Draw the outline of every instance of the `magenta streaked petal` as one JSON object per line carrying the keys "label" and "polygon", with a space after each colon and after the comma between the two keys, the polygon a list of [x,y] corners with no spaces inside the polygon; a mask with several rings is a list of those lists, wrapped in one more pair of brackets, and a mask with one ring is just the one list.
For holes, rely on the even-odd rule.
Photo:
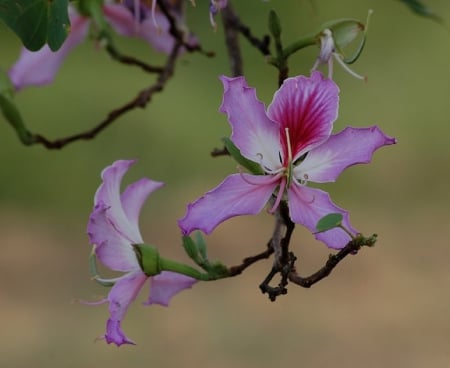
{"label": "magenta streaked petal", "polygon": [[149,299],[144,304],[146,305],[157,304],[165,306],[168,306],[171,298],[183,290],[191,288],[197,281],[197,280],[187,276],[180,274],[168,271],[164,271],[157,275],[152,277],[150,281],[150,292]]}
{"label": "magenta streaked petal", "polygon": [[135,253],[131,246],[129,240],[116,230],[115,226],[110,220],[108,213],[112,208],[101,204],[97,204],[89,218],[88,227],[88,234],[91,244],[96,244],[95,253],[100,262],[112,270],[126,272],[140,269]]}
{"label": "magenta streaked petal", "polygon": [[19,59],[9,71],[9,76],[16,90],[18,91],[23,88],[31,86],[40,86],[52,83],[62,63],[71,50],[84,40],[86,36],[90,21],[86,18],[79,15],[72,10],[70,12],[71,30],[67,38],[59,50],[54,52],[46,45],[36,52],[32,52],[23,48]]}
{"label": "magenta streaked petal", "polygon": [[[328,139],[331,133],[333,124],[337,117],[338,113],[339,91],[338,87],[332,80],[324,78],[320,72],[312,72],[311,77],[299,76],[286,79],[280,88],[275,94],[272,102],[268,109],[267,114],[270,119],[279,123],[283,135],[285,127],[289,129],[289,135],[292,148],[292,153],[294,161],[306,152],[319,145]],[[287,156],[287,151],[286,140],[283,136],[283,141],[284,155]]]}
{"label": "magenta streaked petal", "polygon": [[231,139],[238,148],[243,156],[268,168],[274,170],[280,167],[280,154],[281,150],[279,126],[267,117],[264,104],[257,99],[255,89],[248,86],[244,77],[230,78],[223,76],[220,78],[224,87],[223,101],[219,111],[227,114],[229,122],[232,128],[232,132]]}
{"label": "magenta streaked petal", "polygon": [[126,337],[121,330],[120,325],[121,322],[124,318],[127,311],[128,307],[136,298],[148,277],[143,272],[139,270],[125,275],[118,280],[111,290],[108,296],[110,317],[107,324],[107,331],[105,335],[105,338],[108,343],[114,343],[119,346],[125,343],[134,343]]}
{"label": "magenta streaked petal", "polygon": [[106,329],[106,333],[104,336],[105,339],[108,344],[113,343],[117,345],[118,346],[120,346],[124,344],[130,344],[135,345],[135,342],[129,339],[123,332],[121,328],[121,321],[118,321],[109,319],[107,320]]}
{"label": "magenta streaked petal", "polygon": [[120,194],[120,188],[122,179],[124,175],[135,162],[132,160],[118,160],[103,170],[101,174],[103,181],[96,193],[94,201],[96,206],[99,202],[100,203],[107,207],[111,207],[108,211],[108,217],[117,231],[125,238],[129,240],[129,244],[138,244],[143,242],[137,223],[132,223],[128,218],[124,211]]}
{"label": "magenta streaked petal", "polygon": [[131,37],[135,36],[138,29],[139,25],[134,18],[132,12],[127,7],[122,4],[105,4],[103,7],[103,12],[106,19],[116,32],[122,36]]}
{"label": "magenta streaked petal", "polygon": [[350,166],[361,163],[369,163],[375,150],[383,146],[397,143],[395,139],[386,135],[376,126],[364,128],[356,128],[348,127],[339,133],[331,136],[325,143],[309,152],[305,160],[294,169],[295,178],[302,179],[306,177],[311,181],[316,182],[326,182],[335,181],[344,169]]}
{"label": "magenta streaked petal", "polygon": [[[288,190],[288,195],[290,216],[293,222],[301,224],[309,229],[312,233],[316,233],[316,227],[319,220],[326,215],[332,213],[339,213],[343,215],[343,225],[354,234],[358,232],[350,225],[349,220],[348,212],[337,206],[332,202],[327,192],[314,188],[310,188],[293,184]],[[351,239],[349,235],[340,228],[336,228],[325,232],[316,234],[315,238],[325,243],[329,248],[340,249],[344,247]]]}
{"label": "magenta streaked petal", "polygon": [[234,216],[256,214],[260,212],[265,206],[278,183],[274,179],[272,175],[264,176],[257,176],[246,174],[235,174],[229,176],[219,185],[188,206],[186,215],[178,222],[183,234],[188,234],[197,229],[202,231],[207,234],[211,233],[220,223]]}

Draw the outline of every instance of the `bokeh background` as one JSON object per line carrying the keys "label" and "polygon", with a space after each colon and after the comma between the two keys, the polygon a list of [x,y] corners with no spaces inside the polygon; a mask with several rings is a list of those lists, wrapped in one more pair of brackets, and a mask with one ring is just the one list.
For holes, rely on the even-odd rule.
{"label": "bokeh background", "polygon": [[[368,9],[374,9],[366,50],[353,69],[368,76],[368,84],[354,79],[336,65],[334,77],[341,89],[340,115],[334,131],[350,126],[379,125],[385,132],[398,138],[398,144],[377,151],[371,164],[348,169],[335,184],[326,186],[335,202],[350,211],[353,225],[366,234],[379,233],[378,245],[344,261],[331,276],[308,291],[291,285],[288,295],[272,303],[257,289],[270,267],[270,261],[259,263],[237,278],[201,284],[173,299],[170,308],[142,306],[147,289],[130,309],[122,327],[139,345],[117,348],[94,339],[103,333],[108,306],[84,306],[74,299],[95,300],[108,291],[90,280],[87,258],[91,250],[85,231],[101,169],[120,158],[135,158],[139,160],[126,177],[127,182],[146,176],[166,182],[166,186],[151,197],[141,216],[142,233],[147,242],[158,245],[164,255],[188,261],[182,250],[176,220],[184,214],[186,205],[234,171],[236,164],[227,158],[212,159],[208,154],[230,130],[224,115],[218,112],[223,88],[216,77],[229,73],[221,28],[212,32],[207,17],[207,1],[198,1],[195,8],[188,6],[189,22],[206,49],[218,53],[213,60],[197,54],[185,54],[165,92],[157,95],[146,109],[129,113],[92,141],[75,143],[59,151],[49,151],[40,146],[26,147],[20,144],[11,128],[0,117],[0,367],[261,367],[295,366],[310,367],[450,367],[450,224],[449,220],[450,144],[450,34],[446,27],[414,15],[399,1],[350,0],[240,1],[234,6],[257,36],[267,32],[268,10],[276,9],[283,23],[283,38],[287,44],[331,19],[350,17],[365,20]],[[88,129],[153,82],[155,77],[115,63],[89,40],[70,55],[51,87],[26,89],[15,98],[30,129],[53,139]],[[210,256],[231,265],[262,250],[271,234],[272,218],[265,212],[258,216],[233,219],[220,226],[208,239]],[[247,79],[267,104],[277,87],[276,70],[265,63],[259,53],[242,40]],[[292,248],[301,256],[300,271],[306,275],[323,264],[329,252],[308,233],[298,227]],[[21,44],[11,32],[0,24],[0,67],[7,70],[18,56]],[[122,50],[158,64],[164,59],[138,40],[117,39]],[[311,47],[291,59],[291,74],[308,74],[319,49]],[[450,6],[447,0],[432,0],[425,2],[450,24]]]}

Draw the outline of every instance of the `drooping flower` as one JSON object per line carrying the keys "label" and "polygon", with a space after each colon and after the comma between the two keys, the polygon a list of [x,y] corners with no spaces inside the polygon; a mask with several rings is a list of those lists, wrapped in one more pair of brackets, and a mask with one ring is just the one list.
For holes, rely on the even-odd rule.
{"label": "drooping flower", "polygon": [[148,279],[150,283],[150,296],[145,305],[156,304],[167,306],[171,298],[179,292],[192,286],[197,280],[177,273],[164,271],[156,275],[149,276],[143,272],[135,252],[132,246],[144,243],[139,228],[138,219],[141,208],[149,194],[161,187],[163,183],[144,178],[129,185],[120,195],[120,186],[122,178],[134,161],[117,161],[102,171],[103,181],[95,195],[93,211],[90,216],[87,229],[90,241],[94,246],[95,255],[105,266],[115,271],[123,272],[123,275],[111,280],[100,280],[113,282],[114,284],[107,298],[93,304],[109,303],[109,318],[106,324],[106,332],[104,337],[108,344],[113,343],[119,346],[123,344],[135,344],[122,332],[121,323],[129,306],[135,299]]}
{"label": "drooping flower", "polygon": [[[91,18],[79,14],[73,7],[69,5],[69,16],[71,24],[71,30],[66,40],[60,49],[54,52],[46,45],[37,52],[32,52],[23,48],[20,56],[9,72],[9,76],[17,92],[27,86],[40,86],[52,83],[55,76],[67,55],[86,38],[91,22]],[[174,45],[175,41],[169,32],[170,24],[164,15],[157,11],[152,15],[148,6],[136,0],[126,0],[122,3],[105,3],[102,8],[104,17],[117,33],[123,36],[141,38],[150,44],[155,50],[165,53],[170,53]],[[194,46],[198,44],[197,40],[192,34],[188,33],[186,41]],[[175,17],[182,23],[182,15],[174,5],[172,9]]]}
{"label": "drooping flower", "polygon": [[367,78],[358,74],[349,68],[349,67],[344,60],[342,54],[337,51],[335,43],[331,29],[326,29],[319,35],[320,43],[320,52],[311,71],[315,71],[320,65],[324,64],[328,65],[328,77],[331,79],[333,75],[333,60],[336,60],[342,67],[346,71],[351,75],[357,79],[366,80]]}
{"label": "drooping flower", "polygon": [[[358,163],[368,163],[376,149],[397,142],[385,134],[377,127],[357,128],[348,127],[339,133],[331,135],[333,125],[338,113],[338,87],[332,80],[324,78],[320,72],[313,72],[311,77],[299,76],[287,79],[275,94],[272,102],[266,111],[264,104],[257,99],[255,89],[249,87],[243,77],[232,78],[221,77],[224,87],[224,95],[220,111],[226,113],[232,129],[231,139],[244,157],[259,164],[265,175],[253,175],[242,172],[228,176],[221,184],[188,206],[186,214],[178,223],[185,235],[197,229],[209,234],[223,221],[234,216],[259,213],[272,197],[270,212],[274,212],[282,199],[287,199],[291,221],[304,225],[314,234],[318,220],[330,213],[342,213],[343,225],[355,235],[357,231],[350,225],[348,212],[335,205],[325,191],[307,186],[308,182],[333,182],[345,168]],[[339,228],[314,235],[329,247],[339,249],[348,243],[350,236]]]}

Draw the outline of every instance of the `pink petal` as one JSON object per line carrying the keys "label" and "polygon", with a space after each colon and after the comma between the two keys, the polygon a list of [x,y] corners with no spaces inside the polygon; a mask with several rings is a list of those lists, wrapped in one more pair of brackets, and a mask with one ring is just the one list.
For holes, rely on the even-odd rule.
{"label": "pink petal", "polygon": [[244,78],[245,77],[229,78],[222,75],[221,80],[224,86],[224,90],[223,101],[219,111],[227,114],[229,122],[232,128],[232,132],[231,139],[245,157],[255,162],[261,162],[262,165],[273,170],[280,167],[280,159],[279,155],[281,150],[279,126],[269,119],[266,114],[264,104],[257,99],[255,89],[248,86]]}
{"label": "pink petal", "polygon": [[90,19],[80,16],[73,10],[69,12],[71,24],[71,29],[69,34],[63,45],[58,51],[54,52],[46,45],[38,51],[32,52],[23,48],[19,59],[9,71],[9,76],[17,92],[22,88],[34,85],[39,86],[52,83],[56,74],[65,58],[73,48],[77,46],[86,36],[90,21]]}
{"label": "pink petal", "polygon": [[[267,113],[270,119],[279,123],[281,127],[281,134],[284,134],[285,127],[289,129],[289,135],[292,151],[294,161],[306,152],[319,145],[329,138],[331,133],[333,124],[338,114],[339,90],[336,84],[332,80],[324,78],[320,72],[313,72],[310,78],[303,76],[299,76],[286,79],[281,87],[275,94]],[[283,136],[284,157],[287,157],[287,149],[286,140]]]}
{"label": "pink petal", "polygon": [[[350,225],[348,212],[337,206],[330,199],[329,194],[321,190],[314,188],[292,184],[288,190],[288,196],[290,215],[293,222],[301,224],[309,229],[312,233],[316,233],[316,227],[319,220],[324,216],[331,213],[341,213],[343,216],[343,225],[354,234],[358,232]],[[349,235],[340,228],[336,228],[325,232],[316,234],[315,237],[326,244],[329,248],[340,249],[344,247],[351,239]]]}
{"label": "pink petal", "polygon": [[124,333],[121,328],[121,323],[122,322],[109,319],[107,320],[106,329],[106,333],[104,337],[108,344],[113,343],[117,345],[117,346],[121,346],[123,344],[130,344],[135,345],[134,341],[129,339]]}
{"label": "pink petal", "polygon": [[120,194],[120,188],[122,179],[124,175],[135,162],[131,160],[130,161],[120,160],[114,163],[103,170],[101,175],[103,182],[96,192],[94,201],[96,205],[100,203],[110,208],[108,215],[109,219],[115,227],[117,232],[119,232],[124,238],[128,239],[130,244],[134,244],[143,243],[137,222],[131,222],[124,211]]}
{"label": "pink petal", "polygon": [[229,176],[218,186],[194,202],[188,205],[186,214],[178,223],[184,234],[188,234],[197,229],[201,230],[207,234],[211,233],[220,223],[234,216],[256,214],[260,212],[265,206],[278,183],[273,181],[273,176],[257,176],[246,174],[235,174]]}
{"label": "pink petal", "polygon": [[121,322],[125,316],[129,305],[135,300],[141,289],[148,277],[140,270],[128,274],[119,279],[112,288],[108,296],[110,317],[107,323],[107,331],[105,335],[105,338],[108,343],[114,343],[118,346],[127,343],[133,344],[134,342],[126,337],[121,328]]}
{"label": "pink petal", "polygon": [[95,205],[88,224],[88,233],[91,243],[96,245],[95,252],[100,261],[108,267],[114,270],[126,272],[140,268],[131,245],[143,243],[138,224],[139,214],[142,206],[149,194],[164,184],[144,178],[128,186],[120,196],[120,187],[122,178],[134,161],[115,161],[115,163],[103,170],[102,175],[103,182],[98,189],[95,196]]}
{"label": "pink petal", "polygon": [[168,306],[170,301],[172,297],[185,289],[191,288],[197,281],[197,280],[187,276],[180,274],[172,272],[167,271],[163,271],[162,273],[152,277],[150,283],[150,295],[148,301],[144,304],[148,305],[155,304],[159,304],[164,306]]}
{"label": "pink petal", "polygon": [[134,250],[132,249],[130,241],[121,234],[110,220],[108,214],[110,207],[104,205],[98,204],[90,216],[88,226],[88,235],[91,243],[96,245],[95,250],[96,256],[104,265],[113,270],[118,271],[127,272],[140,269]]}
{"label": "pink petal", "polygon": [[386,135],[376,126],[365,128],[356,128],[348,127],[339,133],[331,136],[325,143],[315,148],[309,152],[305,160],[294,169],[295,178],[302,179],[306,177],[313,182],[326,182],[335,181],[342,171],[350,166],[361,163],[369,163],[375,150],[383,146],[397,143],[395,139]]}
{"label": "pink petal", "polygon": [[[143,205],[146,201],[148,197],[154,190],[158,189],[164,185],[164,183],[155,181],[145,178],[143,178],[127,186],[121,196],[121,201],[124,212],[129,221],[133,225],[138,226],[139,220],[140,211]],[[139,231],[138,227],[136,230]]]}
{"label": "pink petal", "polygon": [[[170,25],[167,19],[163,14],[155,13],[155,21],[147,14],[148,17],[141,22],[140,21],[136,22],[131,11],[126,6],[119,4],[106,4],[104,7],[104,13],[107,20],[118,34],[123,36],[140,38],[149,43],[155,50],[168,54],[171,52],[175,42],[173,36],[170,35],[169,31]],[[142,8],[141,11],[149,13],[149,12]]]}

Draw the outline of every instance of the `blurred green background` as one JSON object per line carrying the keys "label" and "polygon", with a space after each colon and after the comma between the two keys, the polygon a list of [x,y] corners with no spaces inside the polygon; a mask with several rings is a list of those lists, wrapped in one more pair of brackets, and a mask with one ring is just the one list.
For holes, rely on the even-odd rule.
{"label": "blurred green background", "polygon": [[[379,125],[385,132],[398,138],[398,144],[376,152],[372,164],[348,169],[335,184],[325,186],[336,203],[350,211],[353,225],[366,234],[379,233],[378,245],[344,261],[331,276],[308,291],[291,285],[288,295],[272,303],[257,288],[271,266],[269,261],[259,263],[238,278],[200,284],[173,299],[170,308],[140,306],[147,290],[130,309],[122,327],[139,345],[116,348],[94,339],[104,332],[107,306],[88,307],[72,301],[76,299],[94,300],[108,291],[89,280],[87,260],[90,250],[85,230],[101,170],[118,158],[139,158],[139,162],[126,177],[127,182],[146,176],[166,182],[166,186],[151,197],[140,218],[144,240],[158,245],[164,255],[184,260],[176,220],[184,214],[186,205],[234,171],[236,164],[227,158],[211,159],[209,153],[230,130],[224,115],[218,112],[223,90],[217,76],[229,73],[221,28],[214,34],[207,19],[207,1],[198,1],[195,8],[188,6],[189,21],[205,49],[217,51],[213,60],[197,54],[186,54],[178,65],[175,76],[146,109],[128,113],[93,141],[75,143],[59,151],[48,151],[39,146],[22,147],[11,128],[0,118],[1,156],[0,193],[0,367],[273,367],[284,366],[321,367],[450,367],[450,232],[449,211],[450,149],[450,34],[445,27],[414,15],[399,1],[349,0],[286,1],[274,0],[269,2],[254,0],[234,3],[243,20],[258,35],[265,33],[269,9],[276,9],[282,19],[285,43],[317,28],[323,22],[345,16],[365,20],[368,9],[374,9],[366,50],[353,68],[368,77],[368,84],[354,79],[336,65],[334,77],[341,89],[340,115],[334,131],[350,126]],[[29,88],[15,98],[31,130],[53,139],[90,128],[154,81],[155,77],[116,63],[89,41],[71,53],[53,85],[43,88]],[[233,219],[223,224],[208,239],[211,256],[231,265],[263,249],[271,233],[272,219],[264,212],[258,216]],[[259,98],[269,104],[276,87],[277,73],[242,39],[248,83],[257,88]],[[326,259],[328,250],[303,229],[297,228],[292,249],[301,257],[300,270],[304,275],[317,269]],[[0,24],[0,67],[7,70],[17,57],[21,46],[13,34]],[[164,59],[138,40],[117,40],[123,51],[157,63]],[[309,72],[319,49],[311,48],[291,59],[291,75]],[[450,24],[450,6],[447,0],[426,1]]]}

